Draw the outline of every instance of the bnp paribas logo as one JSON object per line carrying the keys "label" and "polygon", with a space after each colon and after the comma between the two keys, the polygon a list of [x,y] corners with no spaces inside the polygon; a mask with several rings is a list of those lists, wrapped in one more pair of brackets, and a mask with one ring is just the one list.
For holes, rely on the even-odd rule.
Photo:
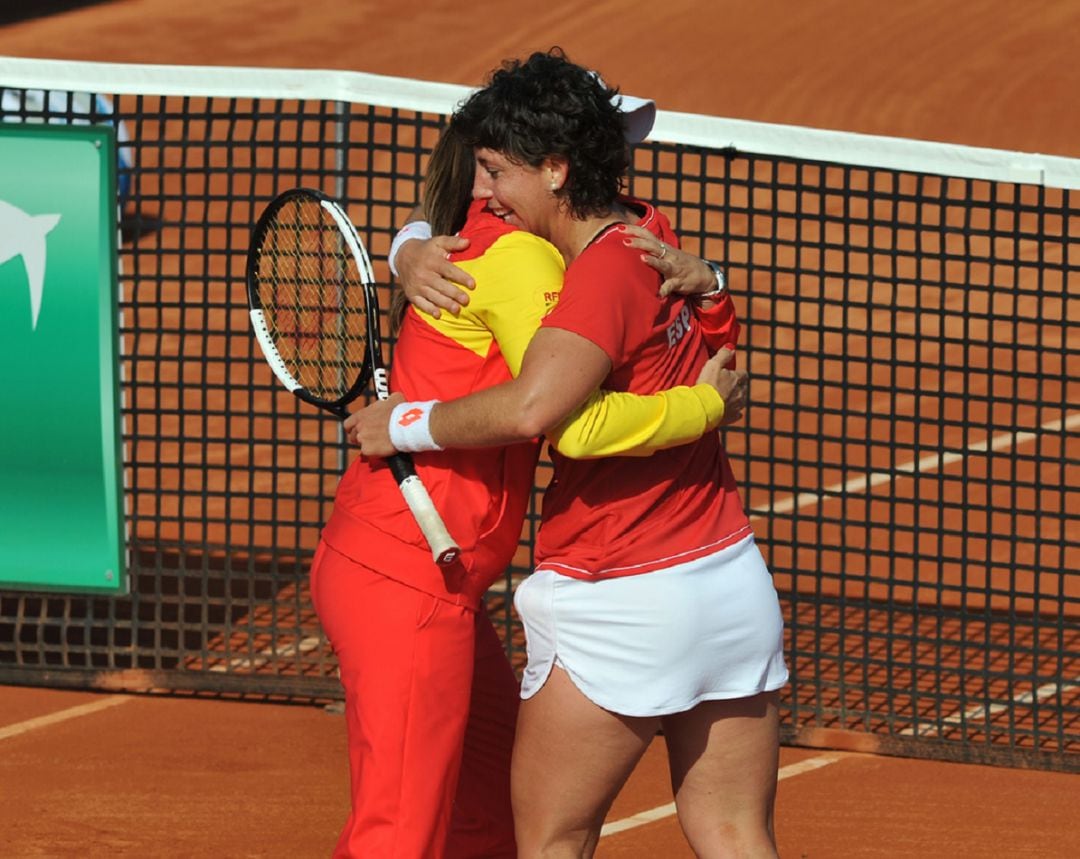
{"label": "bnp paribas logo", "polygon": [[[36,330],[43,296],[47,255],[47,236],[56,226],[62,217],[58,214],[31,214],[5,201],[0,200],[0,267],[13,263],[19,257],[25,270],[25,281],[29,290],[32,330]],[[20,278],[15,277],[15,283],[20,285]]]}

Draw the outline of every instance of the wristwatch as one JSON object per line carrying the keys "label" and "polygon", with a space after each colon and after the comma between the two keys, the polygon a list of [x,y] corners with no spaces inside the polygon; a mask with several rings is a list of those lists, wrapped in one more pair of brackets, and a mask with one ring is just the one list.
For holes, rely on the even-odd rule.
{"label": "wristwatch", "polygon": [[708,292],[695,294],[694,297],[699,300],[719,300],[727,290],[726,279],[723,268],[718,263],[704,259],[705,264],[713,271],[716,279],[716,288]]}

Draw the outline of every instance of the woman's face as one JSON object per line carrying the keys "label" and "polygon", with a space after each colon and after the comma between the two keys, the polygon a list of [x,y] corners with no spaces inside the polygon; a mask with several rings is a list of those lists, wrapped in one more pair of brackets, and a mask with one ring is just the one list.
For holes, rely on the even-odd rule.
{"label": "woman's face", "polygon": [[473,198],[486,200],[489,211],[513,225],[546,238],[548,225],[556,207],[557,199],[553,193],[561,183],[561,177],[548,161],[538,167],[516,163],[498,151],[479,147],[476,151],[476,171],[473,188]]}

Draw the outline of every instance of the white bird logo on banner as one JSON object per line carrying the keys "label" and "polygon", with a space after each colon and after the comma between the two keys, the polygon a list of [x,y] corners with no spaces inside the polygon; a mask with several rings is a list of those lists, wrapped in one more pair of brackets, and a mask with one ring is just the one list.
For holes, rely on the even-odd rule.
{"label": "white bird logo on banner", "polygon": [[31,215],[0,199],[0,265],[17,256],[22,257],[29,286],[32,318],[32,330],[36,330],[42,299],[45,273],[46,253],[45,237],[60,221],[60,214]]}

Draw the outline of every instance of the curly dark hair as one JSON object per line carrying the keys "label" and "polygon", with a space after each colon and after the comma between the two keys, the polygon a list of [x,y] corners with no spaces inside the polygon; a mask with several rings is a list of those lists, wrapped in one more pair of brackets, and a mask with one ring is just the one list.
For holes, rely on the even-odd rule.
{"label": "curly dark hair", "polygon": [[559,193],[565,199],[574,217],[583,218],[608,212],[622,189],[629,166],[629,154],[625,139],[625,117],[610,100],[618,91],[605,86],[594,73],[569,61],[563,51],[556,47],[549,51],[533,53],[526,61],[508,60],[493,72],[486,87],[472,94],[456,113],[455,124],[464,140],[471,146],[496,150],[516,163],[537,167],[546,157],[563,156],[569,163],[568,180]]}

